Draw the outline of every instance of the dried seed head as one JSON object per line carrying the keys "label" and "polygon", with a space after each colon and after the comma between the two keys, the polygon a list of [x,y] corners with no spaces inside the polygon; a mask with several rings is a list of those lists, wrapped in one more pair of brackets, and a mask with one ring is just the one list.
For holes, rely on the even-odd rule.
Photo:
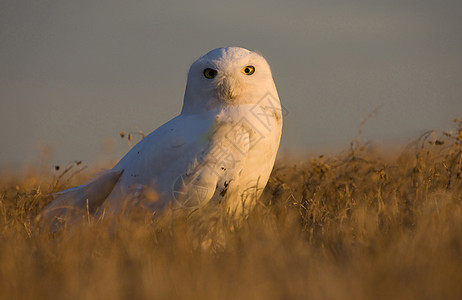
{"label": "dried seed head", "polygon": [[435,143],[435,145],[443,145],[445,142],[441,140],[436,140]]}
{"label": "dried seed head", "polygon": [[452,133],[453,135],[452,131],[444,131],[443,134],[448,137],[452,137]]}

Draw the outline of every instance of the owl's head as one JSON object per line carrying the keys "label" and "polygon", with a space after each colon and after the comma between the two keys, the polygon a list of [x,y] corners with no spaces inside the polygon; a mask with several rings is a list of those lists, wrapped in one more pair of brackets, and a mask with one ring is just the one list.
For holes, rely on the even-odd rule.
{"label": "owl's head", "polygon": [[217,108],[231,105],[252,104],[256,103],[265,95],[270,93],[277,98],[277,92],[273,80],[270,67],[266,61],[260,54],[243,48],[235,47],[224,47],[215,49],[202,56],[192,64],[189,71],[182,113],[188,114],[201,112],[205,110]]}

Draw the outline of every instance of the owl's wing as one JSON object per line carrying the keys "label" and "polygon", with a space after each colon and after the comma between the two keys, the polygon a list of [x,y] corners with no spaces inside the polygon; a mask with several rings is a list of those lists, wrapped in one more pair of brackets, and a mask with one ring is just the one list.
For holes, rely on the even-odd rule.
{"label": "owl's wing", "polygon": [[50,195],[51,196],[56,198],[44,208],[35,220],[50,228],[53,231],[57,230],[62,222],[64,227],[64,221],[73,220],[84,217],[91,213],[95,212],[101,204],[112,191],[124,171],[117,171],[111,170],[105,172],[92,180],[82,185],[75,187]]}
{"label": "owl's wing", "polygon": [[[113,169],[105,172],[84,184],[50,195],[54,200],[47,205],[36,218],[37,222],[55,227],[56,223],[62,223],[77,219],[101,209],[101,205],[111,194],[114,206],[130,191],[126,187],[132,184],[144,185],[149,184],[151,179],[157,177],[160,173],[165,172],[166,166],[170,165],[180,157],[184,157],[185,151],[180,148],[187,142],[182,136],[194,138],[190,131],[194,131],[194,124],[204,127],[208,122],[194,118],[186,118],[178,116],[150,134],[131,149]],[[181,127],[189,129],[185,132]]]}

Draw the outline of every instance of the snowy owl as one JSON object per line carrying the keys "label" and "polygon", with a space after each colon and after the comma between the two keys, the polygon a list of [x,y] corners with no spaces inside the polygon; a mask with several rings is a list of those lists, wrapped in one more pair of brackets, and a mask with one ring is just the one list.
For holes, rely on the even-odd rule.
{"label": "snowy owl", "polygon": [[140,206],[155,210],[168,204],[178,207],[199,207],[212,203],[219,203],[231,214],[244,216],[255,204],[266,185],[273,167],[280,141],[282,128],[282,109],[269,65],[260,54],[243,48],[235,47],[216,48],[196,60],[191,66],[189,71],[182,110],[180,114],[154,131],[136,145],[111,169],[85,184],[54,194],[56,198],[45,207],[39,218],[50,220],[80,211],[95,213],[119,213],[133,206]]}

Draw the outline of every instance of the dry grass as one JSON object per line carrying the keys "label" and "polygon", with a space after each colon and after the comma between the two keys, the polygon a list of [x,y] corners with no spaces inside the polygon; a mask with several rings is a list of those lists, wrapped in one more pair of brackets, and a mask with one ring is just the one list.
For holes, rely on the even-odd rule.
{"label": "dry grass", "polygon": [[[381,154],[354,142],[350,150],[334,156],[296,161],[287,160],[278,162],[260,204],[240,227],[233,226],[220,212],[195,212],[167,211],[162,217],[138,211],[120,218],[96,220],[89,216],[79,225],[55,236],[36,230],[33,219],[48,200],[47,193],[84,181],[90,174],[84,172],[64,179],[81,166],[76,166],[59,179],[45,172],[34,171],[20,177],[3,176],[0,187],[0,298],[7,299],[163,299],[167,298],[224,299],[462,299],[462,123],[458,121],[455,135],[447,133],[437,137],[426,134],[400,154]],[[211,239],[212,246],[202,247]]]}

